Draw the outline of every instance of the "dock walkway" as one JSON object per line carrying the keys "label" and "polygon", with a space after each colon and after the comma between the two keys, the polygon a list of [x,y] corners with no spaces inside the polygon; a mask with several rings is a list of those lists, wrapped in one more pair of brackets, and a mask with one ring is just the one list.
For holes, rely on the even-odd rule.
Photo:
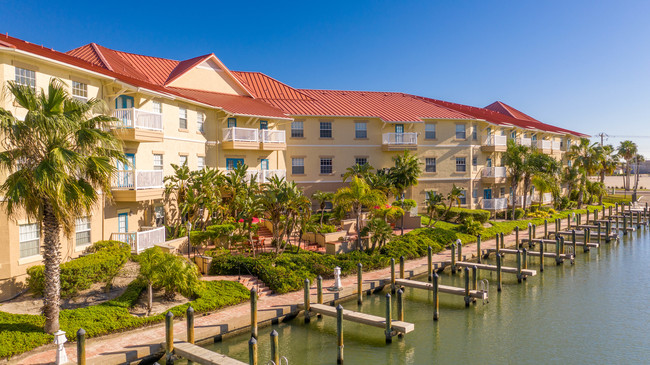
{"label": "dock walkway", "polygon": [[[386,328],[386,319],[381,317],[364,313],[343,309],[343,320],[381,328]],[[328,305],[320,304],[310,304],[310,312],[336,318],[337,316],[337,312],[336,308]],[[404,334],[414,331],[414,324],[401,321],[391,320],[391,327],[393,331]]]}
{"label": "dock walkway", "polygon": [[[417,281],[413,280],[401,279],[396,279],[395,282],[396,286],[401,286],[432,291],[433,291],[433,284],[431,283]],[[441,293],[456,295],[461,296],[465,296],[465,289],[458,287],[443,285],[439,285],[437,290]],[[481,300],[488,300],[488,293],[484,291],[470,290],[470,297]]]}

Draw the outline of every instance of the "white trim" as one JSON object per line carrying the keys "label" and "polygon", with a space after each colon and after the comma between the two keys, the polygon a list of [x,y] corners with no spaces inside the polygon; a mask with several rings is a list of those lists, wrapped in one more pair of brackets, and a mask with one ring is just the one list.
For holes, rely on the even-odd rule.
{"label": "white trim", "polygon": [[468,181],[475,180],[479,180],[481,179],[469,178],[465,177],[453,178],[439,178],[433,177],[431,178],[419,178],[418,181],[449,181],[468,180]]}
{"label": "white trim", "polygon": [[37,255],[30,256],[28,257],[20,258],[18,261],[18,265],[23,265],[40,261],[44,260],[41,254],[39,254]]}
{"label": "white trim", "polygon": [[369,147],[381,147],[381,145],[333,145],[305,145],[291,144],[290,147],[320,147]]}
{"label": "white trim", "polygon": [[190,139],[182,138],[177,137],[163,136],[164,139],[177,140],[177,141],[192,142],[197,143],[206,144],[209,142],[207,141],[203,141]]}
{"label": "white trim", "polygon": [[297,184],[304,183],[334,183],[349,184],[340,180],[330,180],[312,181],[302,181],[290,180]]}
{"label": "white trim", "polygon": [[84,245],[78,246],[75,245],[74,253],[75,252],[79,252],[83,251],[88,247],[92,245],[92,243],[89,243]]}

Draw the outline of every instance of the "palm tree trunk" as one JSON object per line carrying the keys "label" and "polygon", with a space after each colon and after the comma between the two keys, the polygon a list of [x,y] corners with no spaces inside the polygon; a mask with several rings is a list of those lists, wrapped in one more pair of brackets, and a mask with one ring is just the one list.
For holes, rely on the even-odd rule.
{"label": "palm tree trunk", "polygon": [[52,334],[59,330],[60,290],[60,266],[61,258],[60,253],[61,249],[60,236],[60,232],[61,228],[57,218],[54,214],[52,206],[46,201],[43,205],[43,233],[44,237],[43,246],[44,264],[45,268],[44,277],[45,275],[44,302],[44,306],[43,310],[45,317],[45,321],[44,332]]}
{"label": "palm tree trunk", "polygon": [[[512,185],[512,192],[513,190],[512,197],[512,214],[511,219],[514,220],[515,220],[516,202],[516,191],[517,185],[516,183]],[[505,219],[507,220],[507,213]]]}
{"label": "palm tree trunk", "polygon": [[152,310],[153,304],[153,296],[152,283],[150,282],[149,281],[147,287],[148,295],[148,315],[150,315]]}

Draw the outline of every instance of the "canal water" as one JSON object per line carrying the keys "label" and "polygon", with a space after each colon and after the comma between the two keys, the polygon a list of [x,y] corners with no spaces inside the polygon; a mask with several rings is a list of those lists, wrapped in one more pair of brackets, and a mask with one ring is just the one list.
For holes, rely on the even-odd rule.
{"label": "canal water", "polygon": [[[517,364],[589,364],[600,363],[623,364],[650,363],[650,234],[642,230],[615,242],[584,254],[579,246],[575,266],[568,261],[557,267],[553,259],[547,258],[544,272],[519,284],[513,275],[504,274],[503,291],[498,294],[495,283],[496,273],[482,272],[480,278],[490,280],[489,303],[478,302],[465,309],[463,297],[440,294],[440,321],[432,321],[432,294],[407,287],[405,291],[405,321],[415,323],[415,331],[386,345],[382,329],[350,323],[344,324],[345,364],[423,364],[446,363]],[[336,322],[334,318],[313,319],[306,325],[300,317],[286,323],[259,329],[259,364],[266,364],[270,358],[270,332],[274,329],[279,332],[280,353],[289,360],[289,364],[336,364]],[[207,346],[212,350],[243,361],[248,362],[248,335],[241,335]],[[355,299],[343,304],[344,308],[384,316],[386,292],[364,297],[364,304],[358,307]],[[444,272],[441,276],[441,284],[463,286],[464,278]],[[529,268],[539,270],[539,258],[529,258]],[[506,258],[505,266],[515,266],[514,254]]]}

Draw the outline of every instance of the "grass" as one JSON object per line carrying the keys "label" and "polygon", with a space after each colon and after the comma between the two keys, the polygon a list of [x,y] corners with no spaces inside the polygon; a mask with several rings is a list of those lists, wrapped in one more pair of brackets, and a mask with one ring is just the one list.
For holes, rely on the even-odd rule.
{"label": "grass", "polygon": [[[62,310],[60,314],[60,326],[70,341],[76,340],[76,331],[83,327],[87,333],[87,337],[93,337],[132,329],[164,321],[164,314],[147,317],[136,317],[131,315],[128,310],[135,305],[141,292],[145,289],[145,284],[137,280],[130,284],[126,291],[118,298],[104,303],[84,308],[69,310]],[[43,332],[45,318],[41,315],[28,315],[0,312],[0,359],[7,358],[33,349],[52,342],[54,337]],[[175,317],[184,317],[188,306],[192,305],[196,313],[206,312],[233,305],[246,301],[249,297],[249,292],[244,286],[237,282],[223,281],[208,281],[199,292],[196,299],[187,304],[177,306],[170,309]]]}

